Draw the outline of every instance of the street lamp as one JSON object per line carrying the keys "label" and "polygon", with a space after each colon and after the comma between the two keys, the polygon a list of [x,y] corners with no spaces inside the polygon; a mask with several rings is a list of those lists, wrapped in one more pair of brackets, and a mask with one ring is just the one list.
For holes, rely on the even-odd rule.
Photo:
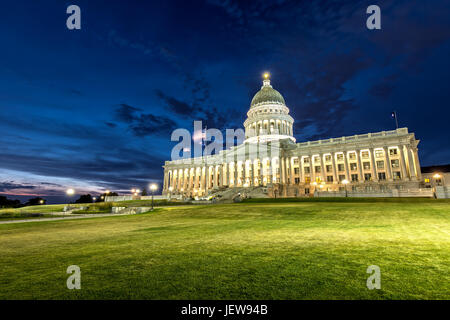
{"label": "street lamp", "polygon": [[345,197],[348,197],[347,186],[347,184],[350,182],[346,179],[345,179],[341,182],[344,184],[345,188]]}
{"label": "street lamp", "polygon": [[154,207],[154,191],[158,190],[157,189],[157,185],[155,184],[151,184],[150,187],[150,189],[152,193],[151,211],[153,211]]}
{"label": "street lamp", "polygon": [[70,196],[73,195],[74,195],[75,191],[74,189],[70,188],[66,190],[66,194]]}

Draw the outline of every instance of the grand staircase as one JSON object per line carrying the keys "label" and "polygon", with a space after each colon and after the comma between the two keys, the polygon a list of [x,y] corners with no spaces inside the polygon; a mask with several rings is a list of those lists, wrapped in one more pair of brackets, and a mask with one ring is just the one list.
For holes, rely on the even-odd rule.
{"label": "grand staircase", "polygon": [[266,187],[258,186],[253,187],[221,187],[217,189],[209,191],[209,195],[214,196],[216,202],[238,202],[243,199],[250,198],[268,198],[267,189]]}

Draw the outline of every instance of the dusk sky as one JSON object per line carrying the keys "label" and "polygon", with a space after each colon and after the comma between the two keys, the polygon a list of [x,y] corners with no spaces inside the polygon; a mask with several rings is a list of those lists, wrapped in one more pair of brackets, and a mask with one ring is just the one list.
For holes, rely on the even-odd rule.
{"label": "dusk sky", "polygon": [[[73,187],[79,193],[97,194],[107,189],[123,193],[134,187],[145,187],[151,182],[162,183],[164,160],[170,160],[171,149],[176,143],[170,141],[171,132],[177,128],[193,129],[193,120],[200,120],[210,128],[242,128],[252,97],[261,87],[261,74],[270,71],[272,84],[284,97],[294,119],[294,132],[297,142],[396,129],[390,111],[397,110],[399,127],[408,127],[419,140],[421,166],[450,163],[450,131],[448,127],[450,92],[450,4],[449,0],[341,1],[249,1],[219,0],[191,1],[17,1],[2,2],[0,35],[2,40],[0,57],[0,193],[11,198],[25,199],[38,195],[53,201],[62,201],[66,188]],[[372,4],[380,5],[382,30],[366,29],[366,8]],[[66,7],[76,3],[81,9],[81,30],[68,30]]]}

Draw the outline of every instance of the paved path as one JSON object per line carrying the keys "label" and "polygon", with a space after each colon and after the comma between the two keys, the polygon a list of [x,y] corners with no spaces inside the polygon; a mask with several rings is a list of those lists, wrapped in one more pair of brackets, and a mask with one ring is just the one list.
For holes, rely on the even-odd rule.
{"label": "paved path", "polygon": [[82,214],[78,215],[74,214],[69,214],[68,213],[66,217],[48,217],[40,218],[20,219],[12,220],[0,221],[0,224],[23,223],[28,222],[37,222],[48,221],[67,220],[85,218],[90,218],[103,217],[114,216],[131,215],[129,214],[117,214],[107,213],[105,214]]}

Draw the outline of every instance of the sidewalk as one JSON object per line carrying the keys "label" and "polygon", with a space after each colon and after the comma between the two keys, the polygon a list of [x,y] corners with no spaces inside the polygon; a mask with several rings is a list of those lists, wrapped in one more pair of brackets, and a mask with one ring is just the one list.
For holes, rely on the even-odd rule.
{"label": "sidewalk", "polygon": [[[78,215],[74,214],[67,214],[67,217],[56,217],[52,218],[50,217],[40,218],[20,219],[12,220],[0,221],[0,224],[22,223],[31,222],[52,221],[63,220],[67,220],[85,218],[89,218],[102,217],[115,216],[130,215],[128,214],[118,214],[107,213],[103,214],[82,214]],[[58,213],[62,215],[64,214],[60,213]]]}

